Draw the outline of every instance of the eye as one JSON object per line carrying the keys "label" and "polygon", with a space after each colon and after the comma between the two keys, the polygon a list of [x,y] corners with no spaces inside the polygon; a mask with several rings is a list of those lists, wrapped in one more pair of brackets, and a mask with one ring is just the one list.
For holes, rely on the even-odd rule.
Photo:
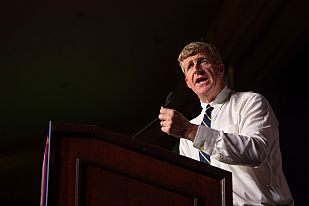
{"label": "eye", "polygon": [[201,58],[199,63],[202,64],[209,64],[209,62],[206,58],[202,58],[202,60]]}
{"label": "eye", "polygon": [[188,71],[192,68],[193,64],[193,62],[190,62],[187,67],[187,71]]}

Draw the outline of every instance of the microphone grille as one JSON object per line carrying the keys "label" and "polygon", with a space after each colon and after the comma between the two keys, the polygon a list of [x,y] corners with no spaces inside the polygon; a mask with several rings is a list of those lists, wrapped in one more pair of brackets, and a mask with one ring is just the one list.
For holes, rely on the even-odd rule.
{"label": "microphone grille", "polygon": [[173,92],[169,92],[166,98],[166,101],[165,106],[166,106],[171,102],[174,97],[174,93]]}

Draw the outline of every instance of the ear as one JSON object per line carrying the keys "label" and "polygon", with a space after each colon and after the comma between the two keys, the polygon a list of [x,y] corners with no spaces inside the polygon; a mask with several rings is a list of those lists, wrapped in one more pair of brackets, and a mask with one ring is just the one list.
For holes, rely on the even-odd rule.
{"label": "ear", "polygon": [[223,77],[225,72],[225,68],[223,64],[219,64],[218,67],[218,73],[220,77]]}
{"label": "ear", "polygon": [[189,89],[190,88],[191,90],[191,87],[188,82],[188,80],[185,76],[185,81]]}

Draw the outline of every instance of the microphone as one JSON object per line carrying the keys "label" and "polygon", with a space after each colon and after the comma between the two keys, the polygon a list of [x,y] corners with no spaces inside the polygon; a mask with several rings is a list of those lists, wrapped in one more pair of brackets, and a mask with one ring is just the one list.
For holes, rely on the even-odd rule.
{"label": "microphone", "polygon": [[[153,124],[160,118],[157,117],[149,123],[147,125],[134,135],[131,137],[134,139],[141,133]],[[169,92],[166,98],[166,99],[165,103],[163,107],[167,107],[170,102],[174,99],[174,94],[173,92]]]}
{"label": "microphone", "polygon": [[167,107],[170,102],[174,99],[174,93],[173,92],[169,92],[169,93],[166,98],[166,103],[165,101],[164,107]]}

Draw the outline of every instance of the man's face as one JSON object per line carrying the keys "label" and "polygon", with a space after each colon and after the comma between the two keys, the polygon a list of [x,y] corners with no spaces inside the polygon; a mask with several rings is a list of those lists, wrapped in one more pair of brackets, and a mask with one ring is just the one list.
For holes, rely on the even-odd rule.
{"label": "man's face", "polygon": [[212,98],[218,94],[222,89],[224,85],[224,77],[223,79],[224,72],[224,68],[223,64],[218,64],[212,59],[208,56],[206,52],[202,52],[192,56],[190,56],[182,61],[182,65],[184,69],[185,79],[188,87],[193,90],[193,92],[197,94],[202,101],[207,99],[207,101],[212,101]]}

